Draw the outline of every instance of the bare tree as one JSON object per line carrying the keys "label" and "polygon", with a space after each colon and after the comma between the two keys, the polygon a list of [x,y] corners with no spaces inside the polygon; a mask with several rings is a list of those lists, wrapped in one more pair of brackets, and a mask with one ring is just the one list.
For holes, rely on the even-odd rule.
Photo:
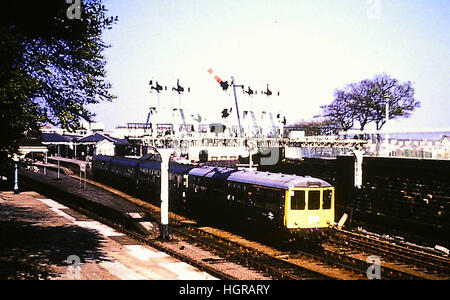
{"label": "bare tree", "polygon": [[334,99],[332,103],[321,107],[323,111],[320,116],[334,124],[337,129],[345,131],[352,128],[358,122],[360,130],[364,130],[367,124],[375,123],[377,130],[381,129],[386,122],[386,104],[389,103],[389,118],[392,119],[403,117],[408,118],[414,110],[420,106],[420,102],[414,98],[414,89],[411,82],[399,83],[397,79],[391,78],[388,74],[377,75],[372,79],[366,79],[359,82],[346,85],[343,89],[337,89],[334,94]]}
{"label": "bare tree", "polygon": [[329,124],[333,124],[337,130],[347,130],[352,128],[354,124],[354,118],[353,113],[354,109],[352,108],[353,104],[352,102],[350,92],[343,90],[335,90],[335,98],[330,105],[321,106],[323,113],[318,117],[323,117]]}
{"label": "bare tree", "polygon": [[370,119],[372,121],[376,124],[376,129],[380,130],[386,122],[386,104],[389,104],[389,118],[393,119],[401,117],[408,118],[414,110],[420,106],[420,102],[415,99],[414,95],[415,91],[411,82],[399,83],[397,79],[392,78],[386,74],[382,74],[375,77],[372,83],[373,100],[369,109]]}

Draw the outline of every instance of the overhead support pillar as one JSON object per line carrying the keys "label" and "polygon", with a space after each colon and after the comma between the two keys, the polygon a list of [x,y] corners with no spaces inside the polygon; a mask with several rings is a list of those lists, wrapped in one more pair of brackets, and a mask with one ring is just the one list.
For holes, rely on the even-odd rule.
{"label": "overhead support pillar", "polygon": [[361,189],[363,180],[363,170],[362,166],[363,162],[363,155],[365,151],[360,147],[355,148],[357,149],[353,149],[353,153],[355,157],[354,172],[354,186],[358,188],[359,189]]}
{"label": "overhead support pillar", "polygon": [[166,148],[162,149],[158,148],[157,150],[161,157],[161,219],[160,236],[162,240],[168,240],[169,238],[168,228],[169,220],[168,208],[169,204],[169,163],[171,155],[175,152],[173,148]]}

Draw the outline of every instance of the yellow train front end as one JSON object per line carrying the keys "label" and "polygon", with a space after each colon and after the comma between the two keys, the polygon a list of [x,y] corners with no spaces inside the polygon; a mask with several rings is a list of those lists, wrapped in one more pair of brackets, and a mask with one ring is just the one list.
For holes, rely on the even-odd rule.
{"label": "yellow train front end", "polygon": [[284,225],[286,229],[293,233],[302,232],[310,232],[316,229],[324,229],[328,228],[334,224],[335,213],[334,188],[332,187],[310,187],[306,188],[293,188],[286,190],[285,203]]}

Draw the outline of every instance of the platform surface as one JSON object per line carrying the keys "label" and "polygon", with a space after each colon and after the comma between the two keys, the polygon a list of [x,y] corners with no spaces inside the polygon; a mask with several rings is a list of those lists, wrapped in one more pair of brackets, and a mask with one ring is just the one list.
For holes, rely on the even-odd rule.
{"label": "platform surface", "polygon": [[0,279],[49,279],[114,280],[118,279],[143,280],[196,280],[215,279],[212,276],[153,248],[141,244],[105,225],[91,219],[35,192],[26,192],[16,195],[11,192],[0,192]]}

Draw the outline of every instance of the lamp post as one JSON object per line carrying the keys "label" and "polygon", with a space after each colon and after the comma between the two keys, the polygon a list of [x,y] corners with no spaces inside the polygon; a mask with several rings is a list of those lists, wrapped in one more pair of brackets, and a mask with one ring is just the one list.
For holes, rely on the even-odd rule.
{"label": "lamp post", "polygon": [[385,110],[386,116],[386,125],[385,123],[386,129],[386,135],[385,133],[386,139],[386,148],[387,156],[390,156],[390,150],[389,137],[389,133],[387,127],[388,129],[389,113],[389,99],[387,99],[386,102],[386,112]]}
{"label": "lamp post", "polygon": [[18,166],[19,159],[15,154],[13,158],[14,164],[14,189],[13,187],[14,194],[18,194],[20,193],[19,188],[18,168]]}
{"label": "lamp post", "polygon": [[57,176],[56,180],[60,181],[61,180],[62,180],[60,176],[60,146],[58,143],[57,148],[58,152],[57,167],[58,165],[57,172]]}

